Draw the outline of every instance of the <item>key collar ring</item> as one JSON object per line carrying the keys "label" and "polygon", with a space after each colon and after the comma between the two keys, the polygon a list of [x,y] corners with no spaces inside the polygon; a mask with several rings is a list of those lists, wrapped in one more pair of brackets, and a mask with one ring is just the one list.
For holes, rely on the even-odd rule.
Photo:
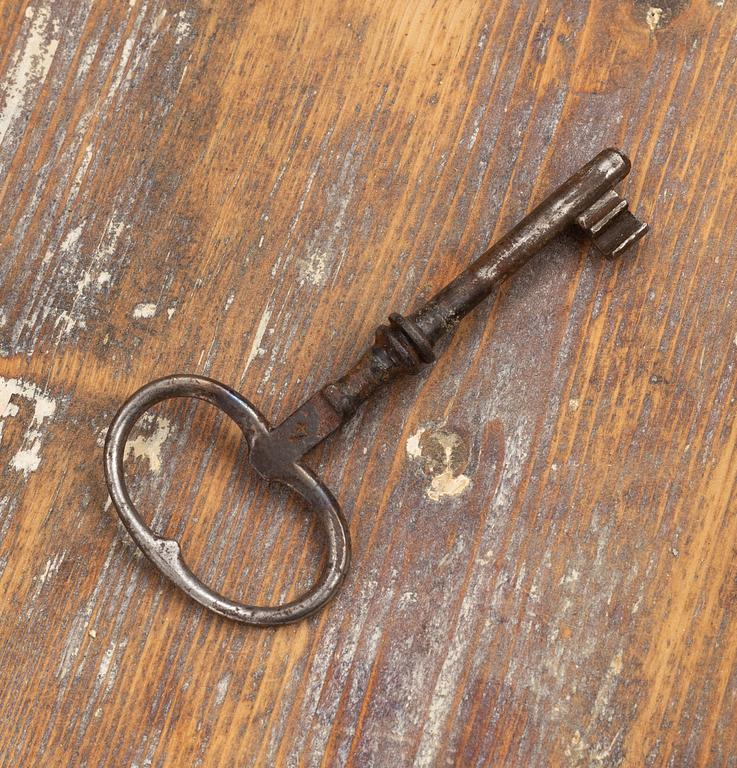
{"label": "key collar ring", "polygon": [[267,440],[271,429],[263,415],[245,398],[230,388],[212,379],[190,375],[173,375],[149,383],[133,394],[122,406],[114,418],[106,438],[104,468],[112,500],[121,520],[135,542],[152,563],[177,586],[202,605],[223,616],[245,623],[264,626],[284,624],[304,618],[320,609],[338,590],[348,570],[350,559],[350,543],[348,529],[337,501],[325,484],[308,468],[298,461],[288,460],[270,464],[267,470],[257,466],[257,472],[266,479],[282,483],[298,494],[318,516],[327,537],[327,563],[316,583],[306,592],[291,602],[273,606],[248,605],[231,600],[203,583],[185,563],[178,541],[157,536],[141,516],[128,493],[124,473],[125,445],[132,428],[144,413],[157,403],[174,398],[196,398],[212,404],[235,422],[241,430],[251,453],[260,440]]}

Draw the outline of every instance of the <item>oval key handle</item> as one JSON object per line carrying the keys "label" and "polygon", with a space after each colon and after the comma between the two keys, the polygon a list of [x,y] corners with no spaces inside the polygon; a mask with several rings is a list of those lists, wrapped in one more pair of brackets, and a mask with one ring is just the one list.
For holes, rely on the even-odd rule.
{"label": "oval key handle", "polygon": [[268,442],[270,431],[267,421],[251,403],[229,387],[209,378],[187,375],[175,375],[148,383],[132,395],[122,406],[115,417],[108,432],[105,445],[105,473],[112,500],[124,525],[137,545],[158,569],[192,598],[217,613],[243,623],[263,626],[283,624],[301,619],[320,609],[337,591],[348,570],[350,558],[349,532],[339,506],[331,492],[313,472],[297,461],[274,462],[265,472],[263,467],[255,467],[265,479],[283,483],[301,496],[309,507],[316,512],[327,536],[328,548],[327,564],[318,580],[310,590],[291,602],[274,606],[247,605],[231,600],[207,586],[188,567],[181,553],[179,542],[157,536],[141,517],[131,499],[126,486],[123,465],[127,438],[139,418],[154,405],[170,398],[196,398],[210,403],[230,417],[240,428],[249,446],[249,457],[260,440]]}
{"label": "oval key handle", "polygon": [[[648,227],[630,212],[627,203],[612,188],[627,175],[631,167],[629,159],[617,149],[605,149],[584,165],[456,278],[407,318],[395,313],[389,316],[389,324],[378,327],[373,344],[343,377],[319,390],[276,427],[271,428],[253,405],[231,389],[210,379],[179,375],[151,383],[133,395],[116,416],[108,436],[105,458],[107,478],[113,502],[136,543],[169,578],[206,607],[242,622],[262,625],[287,623],[308,615],[322,606],[335,592],[346,574],[350,556],[349,535],[338,504],[324,484],[300,462],[303,456],[351,418],[363,401],[401,374],[414,374],[435,360],[436,343],[505,279],[566,228],[572,227],[590,238],[603,256],[616,258],[646,234]],[[249,461],[263,477],[280,481],[301,495],[318,514],[329,539],[328,565],[316,585],[297,601],[276,607],[247,606],[232,602],[203,585],[185,565],[176,542],[156,537],[141,519],[127,493],[123,477],[123,459],[126,439],[137,418],[154,403],[172,397],[195,397],[208,401],[225,412],[239,425],[250,447]]]}

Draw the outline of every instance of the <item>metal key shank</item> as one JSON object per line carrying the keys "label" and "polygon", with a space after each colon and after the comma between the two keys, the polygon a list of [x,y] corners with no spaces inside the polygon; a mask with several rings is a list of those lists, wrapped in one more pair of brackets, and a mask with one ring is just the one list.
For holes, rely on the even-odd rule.
{"label": "metal key shank", "polygon": [[[369,396],[401,374],[413,374],[434,361],[436,343],[503,281],[560,232],[573,224],[591,239],[604,256],[616,256],[646,233],[648,227],[632,216],[613,188],[630,170],[630,161],[616,149],[604,150],[558,188],[454,280],[408,318],[392,313],[388,325],[379,326],[373,344],[346,375],[316,393],[274,429],[250,402],[226,386],[201,376],[175,375],[150,383],[137,392],[123,405],[111,424],[105,447],[105,471],[111,497],[124,524],[140,548],[165,575],[197,601],[216,612],[244,623],[262,625],[280,624],[301,619],[322,607],[337,591],[347,571],[350,558],[350,537],[338,503],[320,479],[301,463],[302,456],[341,426]],[[328,562],[317,583],[297,600],[278,606],[248,606],[233,601],[204,585],[185,564],[177,542],[157,537],[140,517],[127,492],[122,468],[127,437],[138,418],[155,403],[173,397],[196,397],[216,405],[239,425],[250,448],[249,461],[262,477],[288,485],[316,511],[328,538]]]}
{"label": "metal key shank", "polygon": [[[389,324],[378,327],[374,344],[341,379],[325,387],[301,406],[269,435],[269,461],[278,461],[279,456],[299,457],[316,445],[348,419],[367,398],[398,375],[415,373],[435,359],[434,347],[440,338],[451,331],[461,319],[493,291],[495,287],[525,263],[560,232],[574,224],[607,256],[616,256],[647,233],[647,227],[628,212],[626,203],[611,188],[627,175],[631,167],[629,159],[616,149],[603,151],[571,177],[449,284],[409,317],[391,314]],[[262,446],[258,453],[265,456],[266,451]],[[614,212],[611,204],[620,201]]]}

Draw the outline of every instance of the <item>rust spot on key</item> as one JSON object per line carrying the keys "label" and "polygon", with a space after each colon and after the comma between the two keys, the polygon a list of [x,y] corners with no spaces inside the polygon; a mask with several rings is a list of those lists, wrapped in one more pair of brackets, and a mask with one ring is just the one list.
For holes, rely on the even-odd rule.
{"label": "rust spot on key", "polygon": [[[616,149],[606,149],[580,169],[477,260],[424,305],[407,317],[395,313],[376,331],[374,343],[344,377],[324,387],[273,429],[259,411],[245,398],[221,383],[199,376],[175,375],[152,382],[135,393],[121,408],[111,424],[105,447],[105,472],[111,496],[120,517],[138,546],[162,572],[194,599],[215,612],[247,624],[272,625],[296,621],[318,610],[335,594],[347,573],[350,559],[350,543],[348,529],[337,501],[320,479],[302,463],[303,456],[349,419],[366,399],[397,376],[416,373],[435,360],[435,344],[502,282],[565,228],[574,226],[591,238],[597,249],[607,257],[616,257],[647,233],[647,226],[635,218],[613,188],[631,170],[628,158]],[[328,547],[327,564],[317,583],[295,601],[277,606],[242,605],[210,589],[189,570],[176,543],[156,536],[139,515],[128,494],[123,475],[123,462],[126,440],[137,419],[153,404],[172,397],[192,397],[209,401],[238,423],[250,448],[249,461],[264,478],[288,485],[316,511],[327,535]]]}

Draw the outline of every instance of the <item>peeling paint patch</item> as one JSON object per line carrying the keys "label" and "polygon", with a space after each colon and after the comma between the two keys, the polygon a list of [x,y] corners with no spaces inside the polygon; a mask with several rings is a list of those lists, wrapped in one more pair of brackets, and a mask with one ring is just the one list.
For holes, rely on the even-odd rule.
{"label": "peeling paint patch", "polygon": [[135,319],[148,319],[155,316],[157,309],[157,305],[154,303],[139,303],[133,308],[132,317]]}
{"label": "peeling paint patch", "polygon": [[[0,114],[0,145],[13,124],[25,113],[29,112],[34,95],[47,76],[59,43],[57,36],[46,41],[51,13],[50,8],[27,6],[25,13],[26,18],[30,20],[30,26],[24,47],[16,53],[4,82],[4,106]],[[53,33],[58,34],[57,24],[52,22]]]}
{"label": "peeling paint patch", "polygon": [[2,439],[4,420],[19,415],[19,406],[12,401],[13,398],[22,398],[34,404],[34,412],[31,422],[26,429],[19,449],[11,459],[9,464],[11,468],[27,476],[38,469],[41,461],[41,447],[43,438],[42,427],[45,421],[50,420],[56,411],[57,403],[40,389],[36,384],[19,379],[6,379],[0,376],[0,444]]}
{"label": "peeling paint patch", "polygon": [[126,443],[125,458],[141,458],[147,461],[151,471],[157,474],[161,471],[161,450],[164,443],[172,431],[171,421],[164,417],[147,413],[140,419],[139,424],[151,432],[147,435],[140,435]]}
{"label": "peeling paint patch", "polygon": [[463,472],[468,460],[468,449],[460,435],[442,428],[435,429],[422,425],[406,442],[406,451],[409,457],[421,462],[425,473],[431,477],[430,484],[425,491],[426,496],[434,501],[439,501],[446,497],[453,497],[462,494],[471,484],[471,478]]}
{"label": "peeling paint patch", "polygon": [[426,493],[431,500],[438,501],[447,496],[457,496],[464,492],[470,485],[470,479],[466,474],[454,475],[452,469],[449,467],[440,474],[434,477],[429,488]]}

